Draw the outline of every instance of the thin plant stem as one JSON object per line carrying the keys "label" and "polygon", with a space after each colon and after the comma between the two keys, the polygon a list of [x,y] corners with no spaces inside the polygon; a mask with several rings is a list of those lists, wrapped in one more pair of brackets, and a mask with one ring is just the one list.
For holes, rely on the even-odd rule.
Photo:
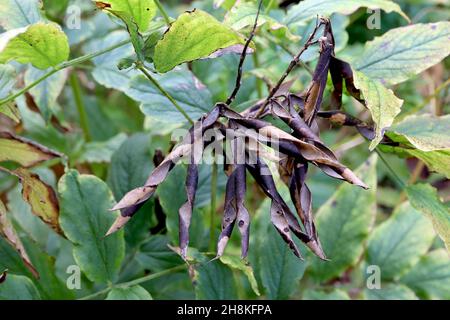
{"label": "thin plant stem", "polygon": [[88,118],[83,100],[82,95],[81,88],[77,77],[76,72],[72,72],[69,78],[70,85],[72,89],[74,97],[76,107],[79,115],[80,125],[82,129],[85,140],[87,142],[91,141],[91,137],[88,124]]}
{"label": "thin plant stem", "polygon": [[210,233],[209,246],[209,250],[212,251],[214,250],[215,242],[215,235],[214,231],[215,227],[215,217],[216,213],[217,197],[217,192],[218,164],[216,163],[216,159],[214,159],[214,161],[212,165],[211,186],[211,196],[210,219]]}
{"label": "thin plant stem", "polygon": [[[258,10],[255,19],[253,27],[249,37],[246,42],[240,57],[240,61],[238,66],[238,70],[235,85],[233,91],[226,101],[226,104],[229,105],[234,101],[240,89],[241,85],[243,69],[243,64],[244,64],[247,53],[248,47],[249,47],[251,42],[255,35],[259,17],[262,6],[262,0],[260,0],[259,3]],[[255,50],[256,52],[256,47]]]}
{"label": "thin plant stem", "polygon": [[9,96],[1,100],[0,101],[0,106],[14,100],[15,99],[28,91],[49,77],[61,70],[74,66],[81,64],[94,58],[116,49],[130,43],[130,40],[126,40],[100,51],[82,56],[69,61],[64,62],[56,66],[49,71],[41,77],[30,84]]}
{"label": "thin plant stem", "polygon": [[158,82],[146,69],[142,64],[143,63],[136,63],[136,68],[141,71],[156,88],[167,98],[184,117],[188,120],[191,125],[194,125],[194,122],[185,111],[176,101]]}
{"label": "thin plant stem", "polygon": [[405,188],[406,186],[405,182],[403,182],[403,181],[392,168],[387,161],[381,152],[377,149],[375,150],[378,155],[386,167],[391,173],[398,183],[401,188]]}
{"label": "thin plant stem", "polygon": [[171,21],[167,13],[162,5],[159,0],[154,0],[155,3],[164,19],[167,25],[170,26]]}
{"label": "thin plant stem", "polygon": [[77,300],[90,300],[106,294],[110,291],[115,288],[127,288],[162,277],[185,269],[188,265],[184,264],[166,270],[148,275],[131,281],[118,284],[109,286],[102,290],[87,296],[83,297]]}
{"label": "thin plant stem", "polygon": [[[256,88],[258,96],[258,98],[262,98],[263,94],[263,83],[260,78],[257,77],[256,80]],[[253,55],[253,60],[254,68],[259,68],[259,60],[256,50]]]}

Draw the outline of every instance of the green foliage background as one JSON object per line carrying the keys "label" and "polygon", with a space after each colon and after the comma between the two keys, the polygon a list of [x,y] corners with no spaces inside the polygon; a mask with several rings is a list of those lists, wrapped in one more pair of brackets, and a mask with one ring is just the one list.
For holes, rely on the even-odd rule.
{"label": "green foliage background", "polygon": [[[6,236],[0,238],[0,274],[8,269],[5,281],[0,284],[0,299],[396,299],[450,299],[450,183],[450,161],[449,68],[450,6],[446,1],[400,0],[393,2],[387,0],[357,1],[308,0],[284,8],[278,0],[264,0],[260,26],[251,47],[256,51],[245,61],[242,87],[232,108],[242,110],[268,94],[267,84],[274,85],[313,28],[316,14],[330,16],[336,40],[336,56],[351,63],[368,109],[345,94],[343,108],[347,112],[376,125],[378,137],[370,144],[354,130],[321,124],[321,136],[345,165],[355,170],[371,190],[366,191],[328,178],[315,168],[309,178],[317,227],[328,261],[320,261],[301,246],[305,261],[295,257],[271,225],[269,216],[270,202],[249,177],[246,204],[252,218],[249,261],[240,260],[240,240],[235,231],[223,258],[209,263],[215,255],[215,243],[219,235],[226,176],[221,171],[214,186],[210,166],[202,164],[191,232],[188,267],[175,251],[178,244],[178,208],[187,200],[183,186],[187,168],[182,165],[174,169],[149,203],[119,233],[103,238],[117,214],[108,210],[130,190],[144,184],[158,154],[167,154],[172,147],[171,134],[174,129],[190,127],[186,117],[196,119],[227,98],[234,85],[239,56],[231,53],[205,60],[217,50],[245,42],[255,18],[256,1],[243,1],[236,7],[233,0],[162,1],[163,12],[153,0],[103,1],[112,7],[101,11],[89,0],[43,1],[32,0],[20,1],[0,0],[0,39],[8,39],[0,50],[0,129],[31,140],[57,152],[61,156],[35,161],[36,149],[19,154],[16,142],[0,137],[0,202],[1,226],[4,230],[9,221],[41,278],[34,277]],[[57,195],[58,209],[52,213],[63,231],[58,235],[21,195],[22,186],[12,172],[19,167],[28,167]],[[312,77],[303,66],[294,71],[292,92],[304,91]],[[81,288],[73,290],[66,286],[74,265],[81,269]],[[368,29],[366,22],[373,15],[365,8],[380,9],[380,29]],[[309,69],[314,69],[318,55],[314,46],[301,57]],[[150,81],[132,64],[137,61],[152,72],[155,82]],[[380,271],[381,289],[372,289],[374,265]],[[377,146],[384,134],[399,144]],[[211,189],[217,189],[218,205],[211,210]],[[276,184],[285,198],[290,193],[279,178]],[[34,194],[35,200],[48,201],[41,192]],[[72,27],[80,13],[79,29]],[[167,21],[174,24],[165,35]],[[326,90],[324,102],[329,100],[330,92]],[[38,182],[32,188],[43,188]]]}

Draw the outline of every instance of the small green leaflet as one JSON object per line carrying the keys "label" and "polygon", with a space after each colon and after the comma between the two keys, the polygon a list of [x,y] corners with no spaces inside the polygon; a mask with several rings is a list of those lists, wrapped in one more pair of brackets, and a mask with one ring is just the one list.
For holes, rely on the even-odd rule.
{"label": "small green leaflet", "polygon": [[42,69],[46,69],[50,67],[54,67],[68,59],[70,50],[67,37],[58,25],[54,23],[37,23],[26,27],[17,29],[13,29],[0,35],[0,63],[5,63],[14,60],[23,64],[30,63],[37,68]]}
{"label": "small green leaflet", "polygon": [[201,10],[195,10],[190,12],[186,12],[180,15],[176,21],[171,24],[170,28],[165,34],[162,40],[158,42],[155,48],[154,61],[155,68],[162,73],[168,72],[178,65],[187,62],[210,57],[216,57],[225,53],[234,52],[241,54],[245,39],[239,34],[229,27],[221,23],[207,13]]}
{"label": "small green leaflet", "polygon": [[428,184],[418,184],[406,187],[406,192],[413,207],[422,212],[432,221],[434,228],[440,237],[444,242],[449,252],[450,250],[450,210],[439,198],[436,189]]}

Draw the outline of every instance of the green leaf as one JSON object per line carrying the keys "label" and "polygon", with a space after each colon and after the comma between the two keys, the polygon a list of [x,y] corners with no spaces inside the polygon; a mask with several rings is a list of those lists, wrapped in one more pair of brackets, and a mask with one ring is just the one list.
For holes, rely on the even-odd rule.
{"label": "green leaf", "polygon": [[80,162],[97,163],[109,163],[113,154],[119,149],[123,142],[127,139],[127,135],[124,133],[120,133],[106,141],[96,141],[90,142],[85,144],[84,149],[78,161]]}
{"label": "green leaf", "polygon": [[426,152],[418,150],[406,149],[407,153],[423,161],[428,167],[432,171],[444,174],[450,180],[450,150],[442,150],[438,151]]}
{"label": "green leaf", "polygon": [[15,68],[10,65],[6,64],[5,65],[1,64],[0,65],[0,99],[6,97],[10,92],[13,88],[16,83],[16,77],[17,77],[16,73]]}
{"label": "green leaf", "polygon": [[[93,59],[95,67],[92,73],[95,80],[100,84],[106,87],[122,91],[125,91],[131,78],[140,73],[134,69],[126,70],[119,70],[117,66],[121,59],[132,56],[134,51],[132,44],[127,44]],[[88,54],[103,50],[113,45],[118,44],[129,39],[129,36],[127,32],[123,30],[118,30],[111,32],[109,32],[107,36],[89,41],[84,47],[85,52]]]}
{"label": "green leaf", "polygon": [[87,175],[80,175],[76,170],[69,170],[61,179],[58,184],[61,202],[60,223],[65,235],[74,245],[73,255],[77,263],[91,281],[103,283],[114,281],[120,268],[121,263],[124,257],[124,246],[123,231],[118,232],[106,238],[104,237],[107,231],[117,217],[117,213],[113,213],[108,210],[114,206],[112,193],[104,182],[95,176]]}
{"label": "green leaf", "polygon": [[[127,139],[112,156],[108,174],[108,182],[113,192],[116,199],[121,199],[128,191],[144,184],[153,167],[149,148],[151,140],[149,136],[145,134],[135,134]],[[131,162],[133,165],[129,166]]]}
{"label": "green leaf", "polygon": [[237,299],[237,295],[235,283],[232,272],[229,268],[219,261],[217,260],[207,263],[202,263],[197,269],[198,276],[197,281],[197,285],[195,289],[197,299],[206,300],[232,300]]}
{"label": "green leaf", "polygon": [[[256,3],[240,2],[234,6],[225,16],[224,23],[229,26],[234,30],[239,31],[249,26],[253,26],[255,21],[258,8]],[[258,26],[266,26],[269,32],[270,32],[281,38],[285,38],[284,41],[293,41],[298,42],[300,39],[300,37],[293,34],[290,31],[287,27],[273,18],[265,14],[260,13],[258,20]]]}
{"label": "green leaf", "polygon": [[437,299],[450,300],[450,258],[447,252],[443,248],[429,253],[420,260],[411,270],[400,279],[400,282],[405,284],[416,292],[418,296],[429,299]]}
{"label": "green leaf", "polygon": [[301,24],[305,23],[309,20],[314,18],[318,15],[325,16],[329,16],[334,13],[339,13],[349,15],[361,7],[366,7],[370,9],[381,9],[388,13],[391,12],[396,12],[409,21],[409,19],[405,13],[401,9],[399,5],[394,2],[386,0],[338,0],[340,1],[332,0],[305,0],[296,5],[292,6],[288,11],[285,21],[286,24]]}
{"label": "green leaf", "polygon": [[162,73],[169,71],[179,64],[204,58],[220,55],[226,52],[242,52],[242,48],[245,41],[239,34],[232,29],[218,21],[206,12],[199,10],[195,10],[190,12],[186,12],[180,15],[176,21],[172,23],[170,28],[165,34],[162,40],[156,45],[154,59],[155,68]]}
{"label": "green leaf", "polygon": [[[259,233],[265,235],[258,246],[259,266],[261,280],[269,299],[278,300],[288,299],[298,287],[299,281],[303,276],[306,267],[306,263],[300,260],[292,254],[292,252],[280,236],[272,225],[266,225],[266,233]],[[264,211],[266,216],[269,211]]]}
{"label": "green leaf", "polygon": [[370,300],[418,300],[417,296],[416,296],[412,290],[405,286],[400,284],[386,284],[388,285],[383,285],[381,289],[364,289],[364,295],[365,299]]}
{"label": "green leaf", "polygon": [[122,288],[115,288],[110,291],[106,299],[107,300],[153,300],[149,292],[140,286],[132,286],[134,287]]}
{"label": "green leaf", "polygon": [[377,265],[381,271],[381,278],[385,280],[397,279],[414,265],[420,258],[424,254],[428,251],[435,237],[435,234],[431,222],[418,211],[413,208],[410,204],[406,202],[399,207],[388,220],[377,226],[371,234],[368,241],[367,256],[366,260],[369,265]]}
{"label": "green leaf", "polygon": [[226,255],[220,257],[220,261],[226,265],[228,265],[230,268],[238,270],[244,273],[244,274],[247,278],[255,294],[259,296],[260,294],[257,283],[252,266],[241,259],[235,256]]}
{"label": "green leaf", "polygon": [[11,274],[8,274],[5,282],[0,285],[0,300],[40,300],[41,298],[37,289],[33,283],[30,279],[24,276],[20,276]]}
{"label": "green leaf", "polygon": [[40,69],[46,69],[57,65],[67,60],[69,56],[69,46],[67,37],[58,25],[54,23],[37,23],[28,27],[11,30],[0,35],[0,63],[4,63],[13,60],[23,64],[30,63],[34,66]]}
{"label": "green leaf", "polygon": [[348,294],[344,291],[340,289],[334,289],[328,292],[310,289],[308,289],[304,292],[303,296],[303,300],[350,300],[350,298]]}
{"label": "green leaf", "polygon": [[450,210],[439,198],[436,189],[428,184],[417,184],[406,187],[406,192],[412,206],[426,215],[431,220],[435,230],[439,236],[444,242],[449,252],[450,250]]}
{"label": "green leaf", "polygon": [[0,3],[0,26],[7,30],[24,27],[38,22],[42,20],[40,11],[43,3],[39,0],[2,0]]}
{"label": "green leaf", "polygon": [[[197,119],[210,110],[213,106],[212,98],[208,89],[189,71],[180,70],[176,70],[161,76],[154,76],[159,83],[177,102],[184,111],[193,119]],[[184,117],[171,103],[148,79],[140,75],[131,80],[129,87],[125,93],[134,100],[142,102],[141,109],[144,114],[154,119],[169,123],[182,124],[187,121]]]}
{"label": "green leaf", "polygon": [[156,13],[157,8],[155,4],[154,0],[107,0],[99,2],[97,1],[94,2],[101,3],[101,7],[102,7],[109,11],[122,12],[129,16],[139,26],[139,30],[143,32],[147,30],[151,20],[152,20]]}
{"label": "green leaf", "polygon": [[450,149],[450,115],[438,117],[433,116],[430,114],[424,114],[420,115],[410,115],[400,122],[392,126],[389,130],[404,137],[416,148],[422,151],[430,151]]}
{"label": "green leaf", "polygon": [[158,235],[154,235],[144,242],[139,249],[139,253],[135,256],[138,262],[144,269],[149,270],[153,272],[161,271],[183,264],[183,260],[173,251],[168,247],[170,243],[166,236]]}
{"label": "green leaf", "polygon": [[375,125],[376,132],[375,133],[375,138],[371,143],[369,149],[372,150],[377,146],[382,139],[385,131],[387,127],[391,126],[395,117],[400,113],[403,100],[396,97],[392,90],[386,88],[382,83],[377,80],[372,79],[365,75],[364,73],[354,70],[353,74],[354,76],[354,84],[356,88],[361,90],[362,95],[370,112]]}
{"label": "green leaf", "polygon": [[373,224],[376,211],[376,170],[377,156],[373,155],[355,171],[355,174],[363,180],[371,189],[366,190],[344,183],[340,185],[334,194],[318,211],[316,217],[316,224],[323,248],[326,255],[331,261],[322,261],[316,258],[312,262],[310,270],[314,278],[322,282],[329,280],[340,275],[348,268],[352,266],[356,263],[363,252],[364,246],[364,242]]}
{"label": "green leaf", "polygon": [[[60,95],[64,87],[68,74],[67,70],[62,70],[49,77],[28,91],[33,97],[43,117],[46,121],[50,120],[51,115],[55,113],[55,107],[58,96]],[[51,70],[42,70],[31,67],[26,71],[24,81],[25,79],[25,85],[29,85],[37,80]]]}
{"label": "green leaf", "polygon": [[417,74],[436,64],[450,54],[450,47],[448,44],[448,38],[450,35],[450,22],[439,22],[435,23],[410,25],[390,30],[383,35],[366,44],[364,52],[354,64],[357,70],[362,72],[372,79],[378,80],[384,84],[393,85],[407,80]]}
{"label": "green leaf", "polygon": [[30,167],[45,161],[60,157],[61,155],[38,144],[28,140],[10,134],[5,132],[0,132],[0,162],[5,161],[13,161],[25,167]]}
{"label": "green leaf", "polygon": [[[4,98],[8,95],[15,85],[17,77],[15,69],[10,65],[4,64],[0,64],[0,99]],[[10,102],[5,104],[0,105],[0,113],[4,114],[13,120],[18,123],[20,122],[20,115],[14,102]]]}

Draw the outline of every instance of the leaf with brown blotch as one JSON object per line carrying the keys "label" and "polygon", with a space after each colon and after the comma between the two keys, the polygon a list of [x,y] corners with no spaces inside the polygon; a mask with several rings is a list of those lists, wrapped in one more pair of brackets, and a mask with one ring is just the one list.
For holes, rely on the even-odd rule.
{"label": "leaf with brown blotch", "polygon": [[24,138],[16,136],[8,132],[0,132],[0,162],[5,161],[12,161],[18,163],[24,167],[30,167],[45,161],[63,156],[57,152]]}
{"label": "leaf with brown blotch", "polygon": [[193,209],[194,207],[195,197],[198,185],[198,179],[199,175],[198,170],[198,165],[195,163],[191,163],[188,167],[185,188],[186,188],[187,200],[179,209],[179,236],[181,255],[183,259],[186,259],[187,250],[189,243],[189,229],[191,221]]}
{"label": "leaf with brown blotch", "polygon": [[57,233],[64,236],[59,224],[59,202],[55,192],[51,186],[42,181],[38,175],[33,173],[23,167],[11,172],[19,178],[22,185],[22,193],[23,199],[31,206],[31,211],[45,223],[51,227]]}
{"label": "leaf with brown blotch", "polygon": [[11,246],[18,252],[24,263],[27,268],[32,273],[35,278],[39,279],[39,274],[32,264],[30,259],[21,241],[8,218],[6,208],[2,201],[0,199],[0,233]]}

